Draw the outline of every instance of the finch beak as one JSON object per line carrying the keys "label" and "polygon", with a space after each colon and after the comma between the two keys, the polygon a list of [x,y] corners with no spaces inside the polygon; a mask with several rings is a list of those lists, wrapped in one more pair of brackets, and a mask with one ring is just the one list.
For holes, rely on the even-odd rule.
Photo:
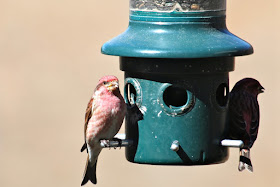
{"label": "finch beak", "polygon": [[263,93],[265,89],[261,86],[259,89],[259,93]]}
{"label": "finch beak", "polygon": [[113,91],[117,89],[118,89],[119,85],[118,81],[112,81],[108,83],[107,88],[108,90],[112,92]]}

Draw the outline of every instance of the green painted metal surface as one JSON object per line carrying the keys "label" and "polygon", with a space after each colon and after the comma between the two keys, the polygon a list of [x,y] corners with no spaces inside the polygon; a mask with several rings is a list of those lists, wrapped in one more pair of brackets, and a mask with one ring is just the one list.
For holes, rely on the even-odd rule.
{"label": "green painted metal surface", "polygon": [[[138,163],[153,164],[180,164],[184,165],[207,164],[220,163],[226,161],[228,156],[228,149],[219,145],[226,133],[226,116],[228,100],[228,71],[232,71],[234,66],[234,62],[233,58],[223,58],[195,59],[198,66],[194,68],[192,72],[183,72],[181,65],[188,67],[193,65],[192,61],[185,59],[167,59],[163,61],[160,59],[146,59],[151,65],[145,74],[145,69],[139,68],[132,68],[126,64],[131,63],[137,67],[137,59],[121,57],[121,69],[125,71],[125,77],[126,85],[124,93],[126,102],[131,103],[131,96],[143,114],[143,119],[138,121],[134,121],[128,118],[126,121],[126,134],[128,139],[132,139],[135,143],[134,146],[126,148],[126,156],[129,161]],[[176,152],[170,149],[172,142],[178,140],[181,148]],[[175,69],[167,69],[166,63],[174,64]],[[227,65],[221,68],[220,64],[223,60]],[[162,68],[161,73],[156,70]]]}
{"label": "green painted metal surface", "polygon": [[[103,54],[120,56],[120,69],[125,72],[125,99],[131,106],[126,117],[126,137],[134,142],[133,146],[126,148],[126,159],[135,163],[173,165],[191,165],[221,163],[228,159],[228,148],[221,146],[220,142],[225,138],[227,130],[226,118],[228,101],[228,73],[234,70],[234,56],[241,56],[253,53],[253,49],[250,44],[229,32],[226,27],[225,16],[225,10],[176,11],[176,8],[173,12],[131,11],[129,25],[126,31],[103,45],[101,50]],[[178,151],[170,150],[173,141],[178,141],[180,146]],[[224,6],[225,1],[214,1]]]}

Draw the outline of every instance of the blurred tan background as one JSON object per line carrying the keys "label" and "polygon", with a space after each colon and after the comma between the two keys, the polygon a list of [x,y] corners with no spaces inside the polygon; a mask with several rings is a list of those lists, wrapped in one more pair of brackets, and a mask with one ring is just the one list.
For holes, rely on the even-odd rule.
{"label": "blurred tan background", "polygon": [[[128,0],[85,0],[81,1],[67,0],[24,0],[1,0],[0,5],[0,187],[31,187],[35,186],[44,187],[74,187],[80,186],[87,154],[78,152],[83,142],[83,130],[84,114],[87,103],[98,80],[102,75],[111,74],[118,76],[123,88],[123,72],[119,71],[118,57],[102,55],[100,51],[102,44],[125,30],[128,24]],[[124,149],[110,150],[103,150],[100,157],[97,170],[98,186],[108,187],[113,186],[133,187],[152,186],[209,186],[246,187],[250,186],[259,187],[265,186],[274,187],[280,186],[280,149],[279,100],[280,90],[279,86],[280,76],[279,70],[280,66],[279,60],[280,0],[263,1],[247,0],[229,0],[227,4],[227,24],[230,31],[252,44],[255,51],[253,55],[236,58],[236,70],[230,74],[230,88],[237,81],[244,77],[253,77],[259,80],[266,89],[265,94],[258,96],[261,108],[261,121],[258,139],[252,150],[252,161],[254,165],[254,173],[245,172],[241,173],[237,172],[238,158],[238,149],[230,149],[230,159],[224,164],[205,166],[183,167],[169,166],[153,166],[133,164],[127,162],[124,156]],[[93,186],[89,182],[86,186]]]}

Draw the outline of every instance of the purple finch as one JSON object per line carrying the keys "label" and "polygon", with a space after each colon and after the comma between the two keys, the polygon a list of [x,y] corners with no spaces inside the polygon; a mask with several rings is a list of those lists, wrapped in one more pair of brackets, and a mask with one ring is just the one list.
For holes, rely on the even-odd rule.
{"label": "purple finch", "polygon": [[95,89],[94,93],[88,104],[86,111],[85,119],[84,130],[85,143],[80,151],[87,149],[88,154],[86,168],[85,167],[84,177],[81,185],[85,184],[90,180],[93,184],[97,184],[96,175],[96,169],[97,159],[102,149],[100,145],[100,140],[108,140],[112,139],[116,135],[120,128],[122,124],[124,117],[126,113],[126,105],[123,98],[120,93],[118,79],[114,76],[104,76],[99,80],[98,84]]}
{"label": "purple finch", "polygon": [[253,167],[250,158],[250,149],[253,145],[257,137],[259,125],[259,117],[260,119],[259,110],[259,106],[257,98],[258,94],[264,92],[264,89],[258,81],[254,79],[250,78],[245,78],[237,82],[230,93],[229,110],[229,132],[230,138],[242,140],[245,146],[240,149],[240,160],[238,168],[242,172],[245,168],[252,172],[253,172]]}

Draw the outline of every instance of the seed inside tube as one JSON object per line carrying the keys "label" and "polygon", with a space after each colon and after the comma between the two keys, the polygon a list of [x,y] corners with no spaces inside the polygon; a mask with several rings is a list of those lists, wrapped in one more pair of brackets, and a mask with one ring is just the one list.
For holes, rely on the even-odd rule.
{"label": "seed inside tube", "polygon": [[192,10],[199,10],[200,8],[201,7],[197,4],[192,4],[191,7]]}

